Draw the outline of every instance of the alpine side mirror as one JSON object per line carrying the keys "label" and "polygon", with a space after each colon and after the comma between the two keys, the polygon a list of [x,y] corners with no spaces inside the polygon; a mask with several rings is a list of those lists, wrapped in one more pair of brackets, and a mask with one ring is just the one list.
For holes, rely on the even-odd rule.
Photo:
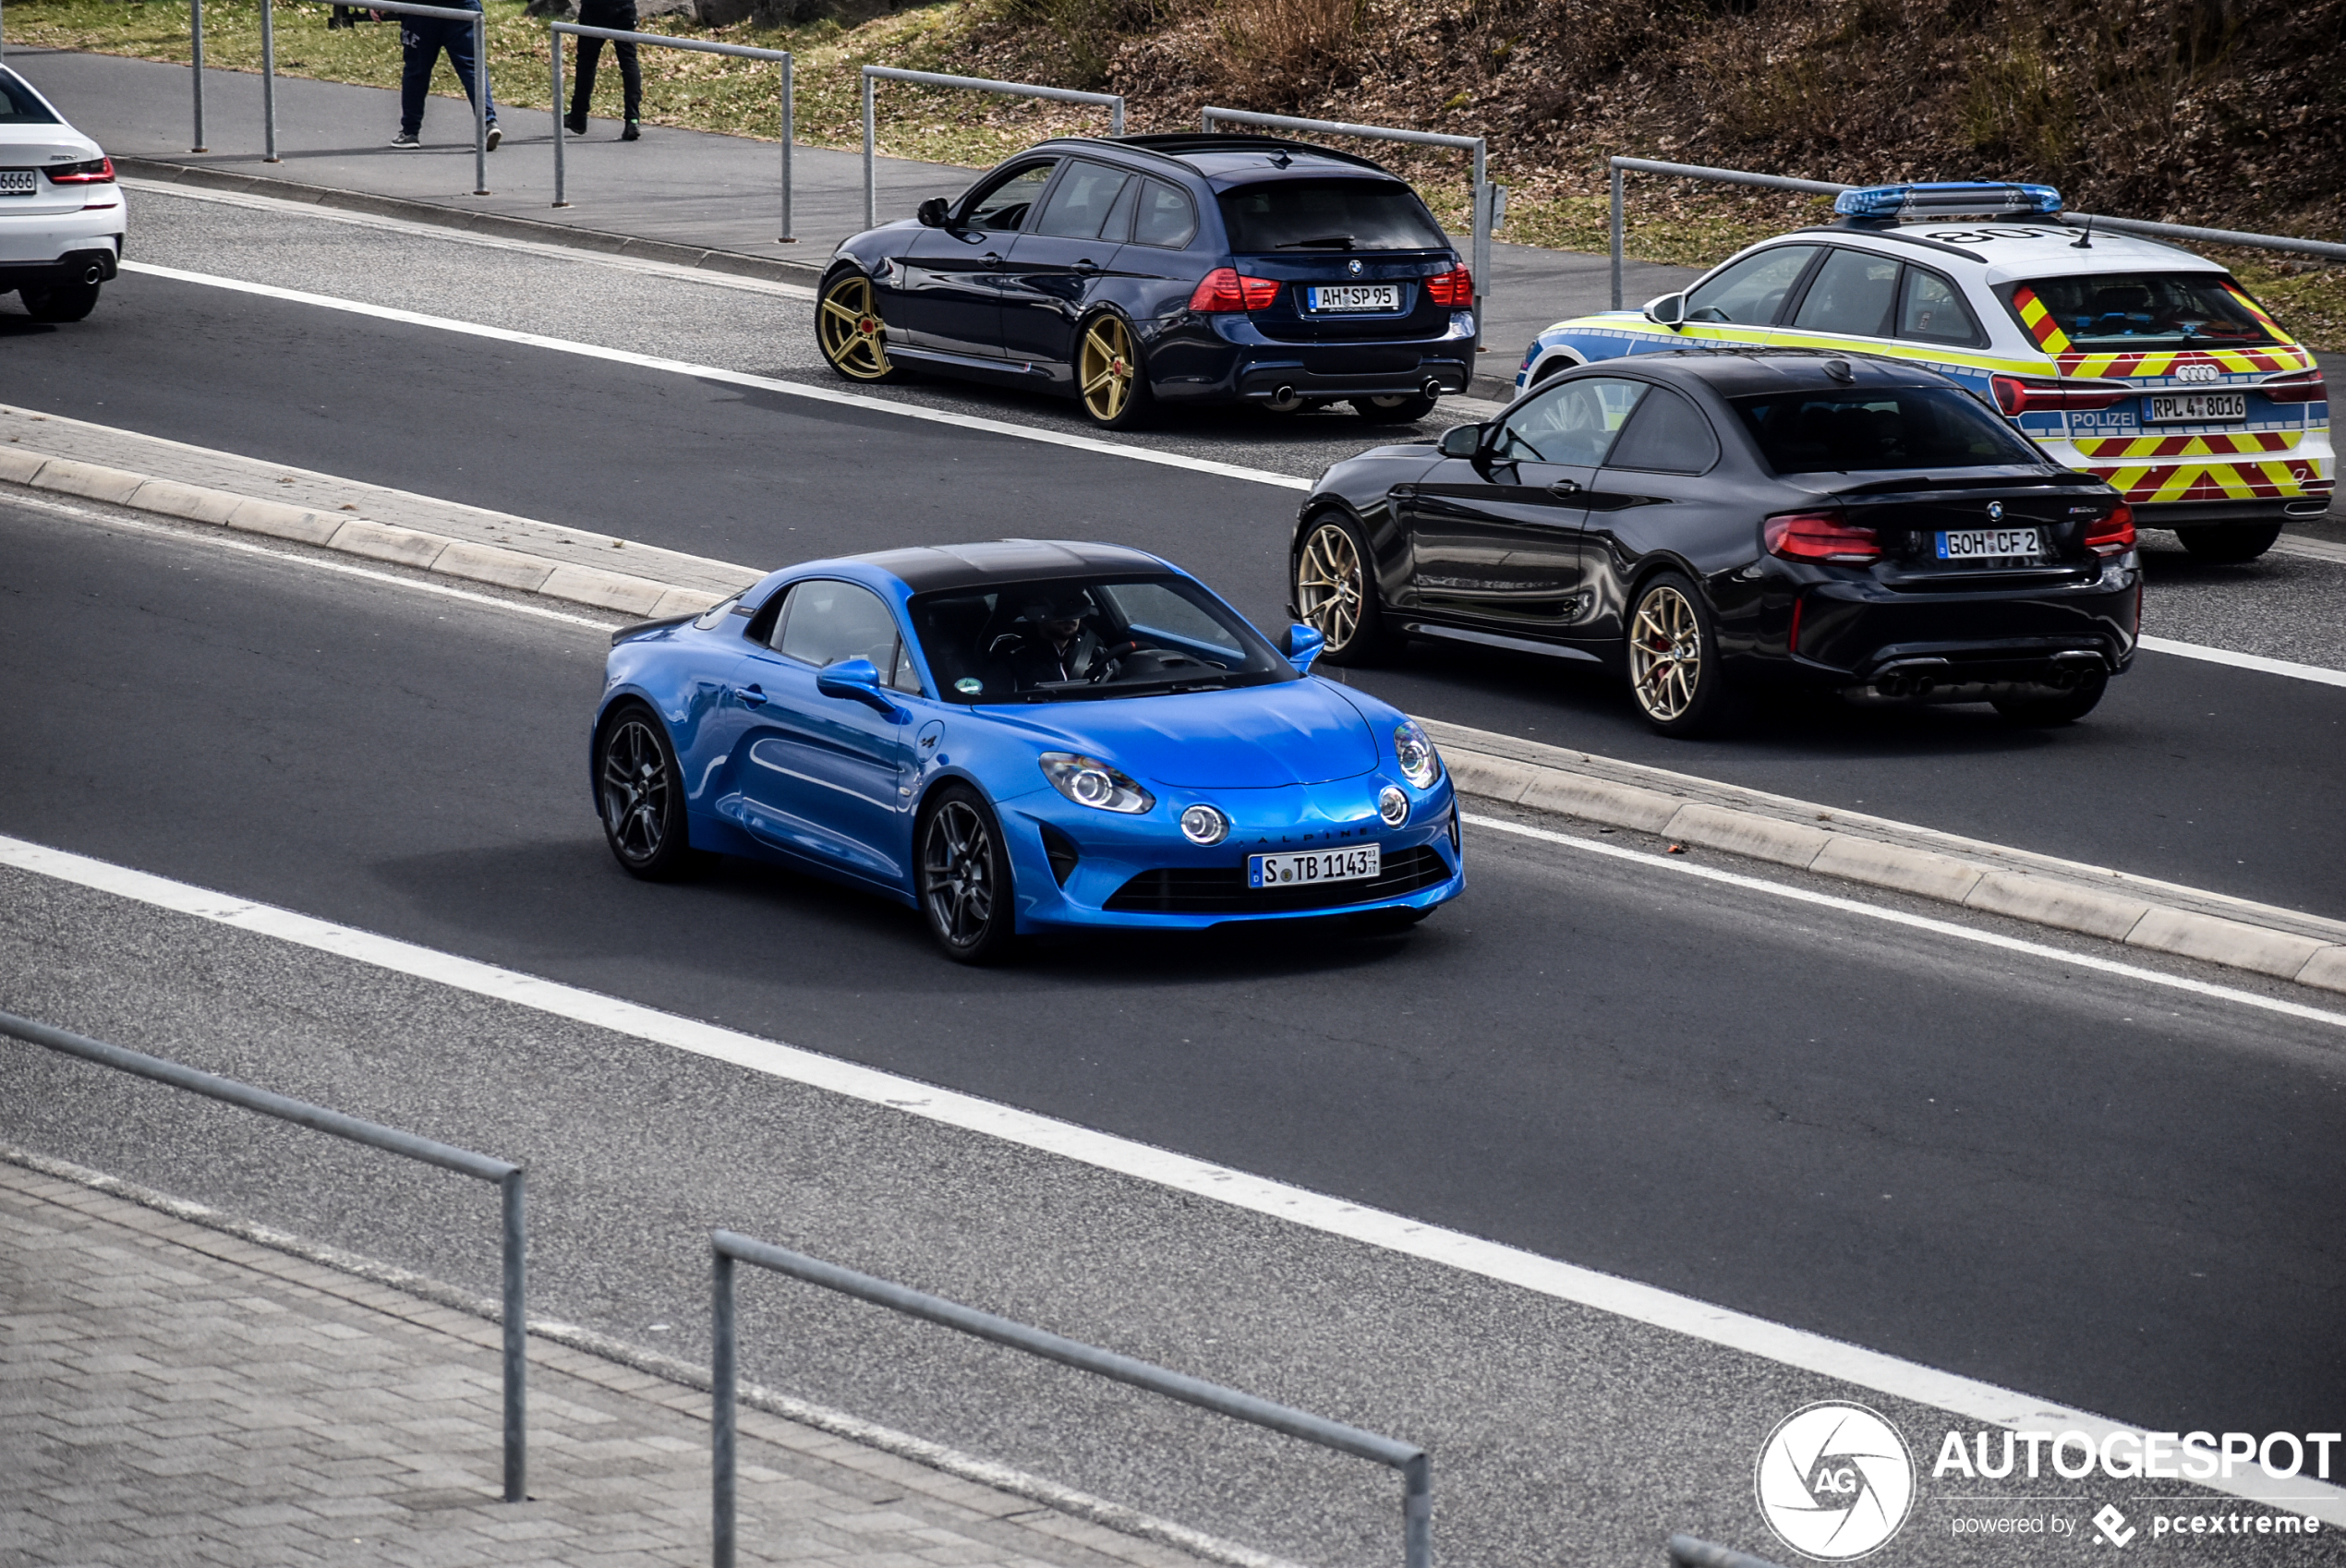
{"label": "alpine side mirror", "polygon": [[1686,319],[1686,296],[1682,293],[1673,293],[1659,296],[1648,302],[1642,308],[1642,314],[1650,320],[1676,329],[1681,328]]}
{"label": "alpine side mirror", "polygon": [[1290,625],[1287,636],[1286,657],[1300,673],[1305,673],[1324,646],[1325,639],[1323,632],[1307,624],[1299,622]]}
{"label": "alpine side mirror", "polygon": [[819,670],[816,680],[817,692],[826,696],[861,702],[885,714],[895,716],[897,709],[881,692],[879,673],[870,659],[858,657],[840,661]]}
{"label": "alpine side mirror", "polygon": [[948,219],[949,206],[947,199],[941,196],[925,199],[916,210],[916,215],[919,223],[925,227],[937,228],[945,226]]}
{"label": "alpine side mirror", "polygon": [[1482,427],[1479,425],[1459,425],[1446,429],[1439,440],[1438,450],[1444,457],[1472,459],[1480,450],[1482,438]]}

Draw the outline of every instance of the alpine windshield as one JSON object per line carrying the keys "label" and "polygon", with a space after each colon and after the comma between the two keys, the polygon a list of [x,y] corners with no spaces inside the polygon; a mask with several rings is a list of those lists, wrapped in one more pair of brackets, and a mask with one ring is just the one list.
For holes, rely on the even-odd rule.
{"label": "alpine windshield", "polygon": [[915,631],[943,700],[959,704],[1030,703],[1129,697],[1270,683],[1297,679],[1297,671],[1247,623],[1191,580],[1169,577],[1062,579],[920,595],[910,605]]}
{"label": "alpine windshield", "polygon": [[2015,314],[2024,311],[2023,291],[2032,294],[2074,348],[2084,351],[2137,351],[2271,344],[2277,338],[2234,283],[2219,274],[2096,274],[2038,280],[2017,285],[2012,292]]}
{"label": "alpine windshield", "polygon": [[1274,180],[1224,191],[1218,198],[1233,252],[1240,254],[1312,251],[1434,250],[1448,248],[1448,239],[1412,189],[1399,181],[1369,178]]}
{"label": "alpine windshield", "polygon": [[2038,451],[1970,395],[1952,388],[1918,387],[1871,391],[1819,391],[1733,399],[1732,403],[1772,468],[1780,473],[2042,465]]}

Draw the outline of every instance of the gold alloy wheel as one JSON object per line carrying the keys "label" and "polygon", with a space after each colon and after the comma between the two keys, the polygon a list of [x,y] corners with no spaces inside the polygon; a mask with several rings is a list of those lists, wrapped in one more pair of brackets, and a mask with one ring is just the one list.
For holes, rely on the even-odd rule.
{"label": "gold alloy wheel", "polygon": [[838,279],[824,291],[818,311],[819,341],[828,361],[841,374],[857,380],[877,380],[889,377],[893,368],[884,347],[884,325],[878,313],[870,279],[852,272]]}
{"label": "gold alloy wheel", "polygon": [[1639,602],[1628,640],[1632,689],[1648,718],[1665,723],[1681,718],[1692,706],[1702,680],[1701,632],[1694,607],[1677,588],[1665,583],[1651,590]]}
{"label": "gold alloy wheel", "polygon": [[1085,331],[1079,356],[1078,374],[1081,394],[1087,412],[1099,423],[1111,424],[1124,414],[1134,395],[1138,368],[1133,353],[1130,331],[1120,318],[1107,314],[1095,319]]}
{"label": "gold alloy wheel", "polygon": [[1306,543],[1297,570],[1297,606],[1304,621],[1321,633],[1330,652],[1341,653],[1359,633],[1364,588],[1360,557],[1348,530],[1336,522],[1324,522],[1315,528]]}

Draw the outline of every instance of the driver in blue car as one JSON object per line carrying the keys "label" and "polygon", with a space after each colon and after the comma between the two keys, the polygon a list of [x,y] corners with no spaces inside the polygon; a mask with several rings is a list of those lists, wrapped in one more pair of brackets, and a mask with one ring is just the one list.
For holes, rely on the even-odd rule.
{"label": "driver in blue car", "polygon": [[1131,644],[1108,648],[1089,622],[1096,612],[1086,592],[1077,589],[1030,601],[1022,609],[1022,629],[1007,634],[997,643],[995,653],[1007,658],[1017,690],[1029,690],[1042,685],[1106,678],[1116,658],[1131,650]]}

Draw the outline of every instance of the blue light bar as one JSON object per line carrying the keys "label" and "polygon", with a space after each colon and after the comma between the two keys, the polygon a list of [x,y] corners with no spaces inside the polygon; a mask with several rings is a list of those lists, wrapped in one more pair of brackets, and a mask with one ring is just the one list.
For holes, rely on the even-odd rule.
{"label": "blue light bar", "polygon": [[2061,212],[2063,204],[2059,191],[2050,186],[1986,182],[1940,182],[1862,187],[1843,192],[1835,199],[1834,211],[1846,216],[1875,219],[1951,215],[2018,215],[2050,216]]}

